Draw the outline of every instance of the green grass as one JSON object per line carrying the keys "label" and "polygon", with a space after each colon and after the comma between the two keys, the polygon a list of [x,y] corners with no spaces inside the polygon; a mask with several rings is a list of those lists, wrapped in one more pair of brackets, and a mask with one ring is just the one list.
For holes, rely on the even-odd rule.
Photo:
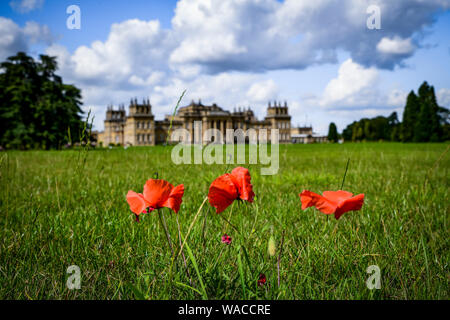
{"label": "green grass", "polygon": [[[210,183],[227,169],[227,165],[173,165],[170,159],[170,147],[156,147],[85,151],[0,152],[1,170],[0,211],[0,299],[199,299],[206,297],[213,299],[449,299],[449,178],[450,152],[444,153],[449,144],[419,144],[363,143],[338,145],[294,145],[280,146],[280,171],[274,176],[260,176],[259,165],[244,165],[250,169],[256,198],[253,204],[236,202],[221,214],[240,231],[235,230],[216,214],[206,201],[188,236],[188,229],[208,191]],[[141,218],[141,223],[135,223],[124,197],[129,189],[140,192],[146,180],[156,173],[175,185],[183,183],[186,189],[179,215],[182,237],[188,237],[182,255],[173,264],[169,247],[155,211]],[[302,211],[298,194],[304,189],[319,192],[339,189],[348,157],[351,159],[343,190],[366,194],[365,203],[361,211],[347,212],[339,221],[312,208]],[[370,290],[366,288],[367,267],[375,264],[381,268],[381,290]],[[81,290],[70,290],[66,288],[67,267],[74,264],[81,268]],[[175,214],[163,209],[175,252],[180,248]],[[276,256],[270,257],[267,251],[268,240],[272,234],[277,242]],[[280,287],[277,282],[277,259],[284,230],[284,242],[280,263]],[[220,242],[224,231],[233,237],[233,243],[228,246]],[[265,287],[257,287],[260,271],[268,277]]]}

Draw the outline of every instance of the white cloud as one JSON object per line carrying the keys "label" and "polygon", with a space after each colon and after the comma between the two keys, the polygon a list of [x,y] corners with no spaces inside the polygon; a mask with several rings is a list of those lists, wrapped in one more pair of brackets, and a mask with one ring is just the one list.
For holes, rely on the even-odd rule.
{"label": "white cloud", "polygon": [[15,0],[10,2],[10,5],[12,9],[20,13],[27,13],[34,10],[42,7],[44,3],[44,0]]}
{"label": "white cloud", "polygon": [[403,39],[397,36],[391,39],[384,36],[377,45],[377,50],[382,53],[386,54],[403,55],[407,55],[413,53],[415,47],[412,43],[410,38]]}
{"label": "white cloud", "polygon": [[334,107],[341,106],[348,107],[360,105],[367,105],[373,97],[373,91],[378,79],[378,71],[374,68],[366,68],[352,61],[352,59],[348,59],[342,63],[339,69],[337,78],[332,79],[325,88],[323,97],[320,103],[323,106],[330,106]]}
{"label": "white cloud", "polygon": [[450,108],[450,89],[448,88],[442,88],[438,90],[437,95],[437,101],[439,105],[443,107]]}
{"label": "white cloud", "polygon": [[146,78],[142,78],[133,74],[129,79],[129,83],[136,86],[151,86],[156,84],[160,82],[164,77],[165,73],[157,71],[152,73]]}
{"label": "white cloud", "polygon": [[[275,0],[251,0],[229,1],[201,0],[180,0],[177,5],[170,29],[164,29],[157,20],[146,21],[134,19],[113,24],[107,39],[78,47],[61,65],[66,75],[85,84],[101,83],[108,86],[148,86],[157,85],[169,78],[193,79],[201,74],[218,74],[231,71],[261,71],[285,69],[302,69],[312,65],[337,62],[337,50],[343,50],[349,53],[355,63],[365,67],[372,66],[383,68],[392,68],[414,52],[413,35],[432,22],[432,14],[441,7],[448,7],[450,0],[410,1],[400,0],[395,2],[384,0],[378,1],[383,11],[390,15],[383,15],[383,32],[366,32],[366,9],[370,1],[345,0],[336,2],[326,0],[310,1],[287,0],[281,3]],[[421,8],[413,15],[409,15],[406,23],[403,18],[405,6]],[[329,92],[336,85],[330,84]]]}
{"label": "white cloud", "polygon": [[404,91],[399,89],[392,89],[388,94],[386,101],[386,105],[389,106],[400,107],[404,107],[406,103],[407,94],[408,93]]}
{"label": "white cloud", "polygon": [[370,110],[391,109],[397,108],[403,106],[406,100],[406,92],[396,88],[389,89],[382,92],[379,85],[380,81],[379,71],[372,67],[367,69],[361,65],[356,63],[350,58],[343,62],[339,68],[337,77],[330,80],[326,86],[323,93],[320,97],[310,95],[303,98],[306,103],[311,106],[318,106],[328,111],[341,112],[347,112],[364,111],[369,115]]}
{"label": "white cloud", "polygon": [[35,22],[27,22],[23,28],[22,28],[10,19],[2,17],[0,17],[0,60],[3,60],[12,55],[14,55],[19,51],[27,52],[32,44],[43,43],[50,45],[53,40],[53,37],[49,29],[46,25],[41,25]]}
{"label": "white cloud", "polygon": [[53,42],[54,38],[48,26],[44,25],[40,25],[40,24],[33,21],[27,21],[22,31],[25,36],[29,38],[29,40],[30,44],[34,44],[36,43],[43,42],[49,45]]}
{"label": "white cloud", "polygon": [[365,66],[376,66],[380,68],[392,69],[414,53],[416,45],[412,43],[419,40],[424,28],[434,23],[434,13],[440,9],[447,9],[450,5],[450,0],[399,0],[395,1],[380,0],[376,3],[381,7],[383,32],[368,30],[366,26],[366,10],[373,0],[311,1],[287,0],[283,2],[268,0],[217,1],[213,0],[180,0],[177,5],[172,23],[174,33],[178,36],[179,43],[169,58],[172,64],[195,64],[203,67],[205,72],[216,73],[228,70],[260,71],[280,69],[302,69],[314,64],[333,63],[337,61],[337,50],[347,51],[354,61]]}
{"label": "white cloud", "polygon": [[268,80],[259,82],[252,84],[248,91],[246,95],[250,100],[260,102],[266,102],[269,100],[276,98],[278,95],[278,88],[274,81],[271,79]]}
{"label": "white cloud", "polygon": [[97,41],[93,43],[90,47],[84,46],[77,48],[71,58],[71,62],[73,70],[78,77],[85,80],[89,80],[93,78],[100,78],[104,81],[109,82],[113,82],[122,81],[129,78],[134,74],[141,78],[148,78],[151,73],[163,69],[167,69],[167,56],[170,49],[170,36],[168,36],[167,31],[161,29],[159,21],[155,20],[145,21],[134,19],[112,25],[108,38],[105,42]]}

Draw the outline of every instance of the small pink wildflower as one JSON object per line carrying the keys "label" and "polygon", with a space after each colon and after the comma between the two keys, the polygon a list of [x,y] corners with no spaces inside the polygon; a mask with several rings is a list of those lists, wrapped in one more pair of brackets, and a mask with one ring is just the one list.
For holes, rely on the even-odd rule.
{"label": "small pink wildflower", "polygon": [[224,243],[228,245],[231,244],[232,240],[231,236],[230,236],[226,234],[224,234],[221,239],[222,243]]}

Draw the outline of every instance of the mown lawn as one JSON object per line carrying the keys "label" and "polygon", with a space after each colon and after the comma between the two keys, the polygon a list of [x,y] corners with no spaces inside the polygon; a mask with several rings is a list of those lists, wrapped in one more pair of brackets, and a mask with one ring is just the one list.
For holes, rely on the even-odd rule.
{"label": "mown lawn", "polygon": [[[120,148],[84,151],[10,151],[0,153],[1,168],[0,213],[0,299],[199,299],[206,297],[215,299],[449,299],[449,180],[450,152],[445,153],[449,144],[362,143],[338,145],[280,145],[280,169],[277,175],[267,176],[260,175],[260,165],[242,165],[249,168],[256,197],[253,204],[237,201],[222,214],[237,230],[218,216],[207,202],[201,209],[192,228],[183,251],[187,265],[186,270],[182,255],[172,264],[171,253],[155,210],[136,223],[124,197],[129,189],[140,192],[146,180],[156,175],[176,185],[184,183],[185,193],[178,217],[181,233],[185,236],[208,191],[210,183],[218,176],[238,165],[173,165],[169,147]],[[350,162],[343,190],[365,194],[365,203],[361,211],[347,212],[339,221],[312,208],[302,211],[298,194],[304,189],[319,192],[340,188],[348,157]],[[366,286],[366,268],[371,265],[378,265],[381,271],[381,290],[369,290]],[[175,249],[180,248],[176,215],[165,208],[163,212]],[[69,290],[66,286],[69,265],[78,265],[81,271],[81,290]],[[271,234],[277,243],[276,256],[269,257],[267,247]],[[222,244],[221,237],[225,232],[233,238],[231,245]],[[267,276],[267,285],[258,286],[257,282],[260,272]],[[280,285],[278,285],[277,263],[280,256]]]}

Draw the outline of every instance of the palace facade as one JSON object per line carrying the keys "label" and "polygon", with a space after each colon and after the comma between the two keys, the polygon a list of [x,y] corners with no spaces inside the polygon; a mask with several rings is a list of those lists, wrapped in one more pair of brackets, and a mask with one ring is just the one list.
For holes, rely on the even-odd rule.
{"label": "palace facade", "polygon": [[[148,99],[140,103],[135,99],[130,101],[128,116],[125,110],[125,105],[120,105],[117,110],[112,106],[108,106],[104,123],[104,131],[98,134],[98,142],[105,146],[112,145],[128,145],[141,146],[162,144],[168,141],[172,144],[179,141],[167,140],[171,119],[172,123],[171,131],[181,128],[189,131],[192,142],[200,140],[193,135],[198,131],[194,129],[194,122],[201,121],[201,129],[203,133],[210,129],[218,129],[224,135],[222,141],[225,141],[226,129],[241,129],[245,132],[249,129],[254,129],[258,135],[259,129],[267,129],[267,138],[270,142],[270,133],[272,129],[279,129],[279,143],[291,143],[291,116],[289,115],[287,103],[283,105],[279,102],[269,103],[267,109],[267,114],[263,120],[258,120],[250,108],[245,109],[241,108],[236,109],[232,112],[223,109],[215,104],[203,105],[200,100],[197,104],[193,101],[189,105],[179,108],[174,116],[167,114],[163,120],[155,120],[152,111],[152,106]],[[211,142],[202,137],[204,144]]]}

